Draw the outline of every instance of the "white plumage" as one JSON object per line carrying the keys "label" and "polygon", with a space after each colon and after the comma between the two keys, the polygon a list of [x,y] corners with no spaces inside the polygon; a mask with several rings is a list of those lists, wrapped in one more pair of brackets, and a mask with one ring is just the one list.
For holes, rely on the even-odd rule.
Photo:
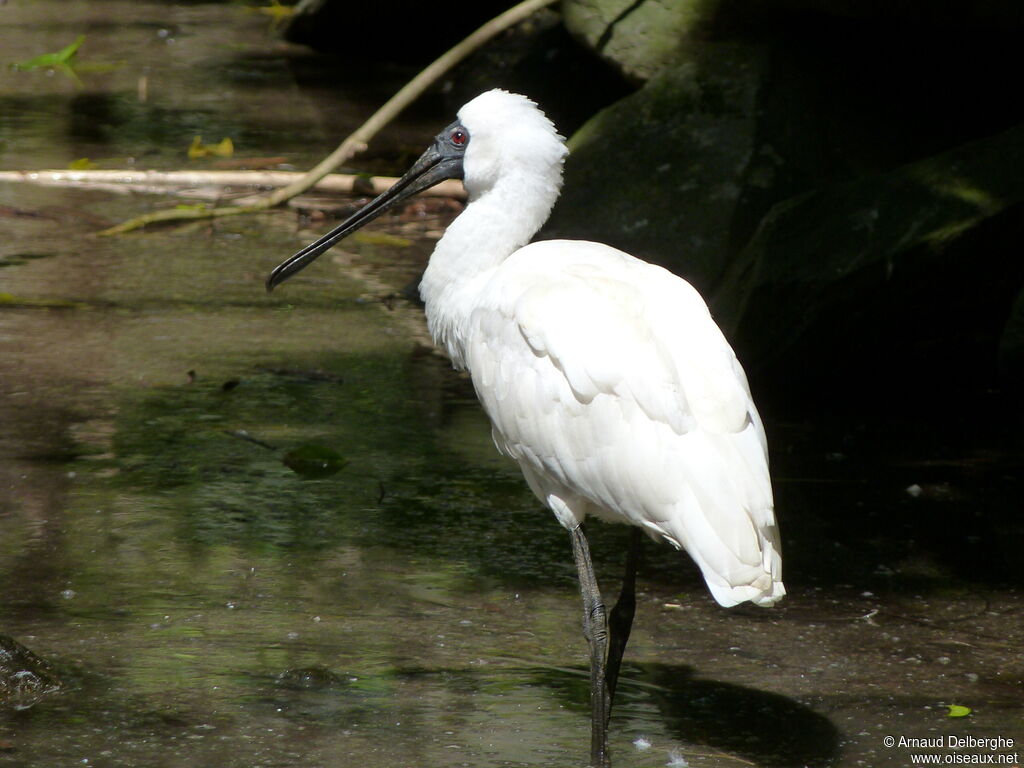
{"label": "white plumage", "polygon": [[608,246],[594,242],[555,240],[526,244],[546,220],[560,190],[565,145],[543,113],[527,98],[498,90],[482,94],[459,110],[459,121],[470,133],[462,166],[469,203],[436,246],[420,287],[431,333],[458,367],[467,369],[491,423],[497,448],[518,462],[532,490],[570,531],[588,515],[639,526],[651,536],[687,550],[699,567],[715,600],[727,607],[746,600],[769,606],[785,594],[764,432],[742,368],[697,291],[679,277]]}

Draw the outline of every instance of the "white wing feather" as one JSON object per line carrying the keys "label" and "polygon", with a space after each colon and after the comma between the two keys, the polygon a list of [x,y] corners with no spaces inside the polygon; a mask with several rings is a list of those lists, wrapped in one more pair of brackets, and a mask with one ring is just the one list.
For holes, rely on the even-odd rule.
{"label": "white wing feather", "polygon": [[570,527],[588,514],[637,525],[653,536],[685,549],[698,564],[716,601],[727,606],[746,600],[768,605],[785,595],[763,429],[740,366],[696,290],[665,270],[598,243],[542,241],[519,250],[492,272],[465,329],[465,359],[484,408],[491,419],[498,449],[518,460],[533,491]]}

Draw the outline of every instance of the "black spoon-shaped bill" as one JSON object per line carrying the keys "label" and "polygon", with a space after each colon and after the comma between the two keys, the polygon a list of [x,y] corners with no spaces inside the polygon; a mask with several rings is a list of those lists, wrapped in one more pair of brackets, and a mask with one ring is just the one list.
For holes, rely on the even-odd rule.
{"label": "black spoon-shaped bill", "polygon": [[268,292],[303,269],[338,242],[368,223],[401,201],[447,179],[463,179],[463,158],[469,139],[468,131],[458,123],[453,123],[435,138],[432,144],[403,176],[389,189],[377,197],[334,229],[278,265],[266,279],[266,288]]}

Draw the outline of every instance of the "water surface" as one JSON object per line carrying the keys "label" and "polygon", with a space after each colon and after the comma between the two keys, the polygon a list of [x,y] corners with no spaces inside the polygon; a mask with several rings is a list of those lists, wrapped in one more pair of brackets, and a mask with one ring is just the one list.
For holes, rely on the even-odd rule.
{"label": "water surface", "polygon": [[[408,238],[407,246],[372,238],[348,243],[270,297],[261,285],[269,269],[322,230],[288,212],[98,239],[97,228],[169,202],[164,199],[2,184],[0,190],[0,604],[0,630],[53,664],[62,689],[0,704],[0,765],[437,766],[582,765],[587,749],[586,656],[568,539],[495,452],[471,389],[428,345],[419,308],[397,295],[416,277],[448,213],[392,217],[374,229]],[[723,611],[710,600],[692,565],[668,549],[649,546],[641,574],[640,605],[612,725],[616,765],[842,766],[907,765],[911,750],[885,747],[885,737],[962,734],[1024,738],[1021,722],[1021,602],[1019,588],[1019,461],[1004,438],[953,427],[960,438],[943,440],[894,425],[868,431],[813,415],[769,422],[791,595],[779,609]],[[180,167],[192,136],[232,137],[240,154],[308,166],[384,99],[405,73],[354,63],[346,72],[375,75],[368,83],[273,41],[265,18],[239,5],[44,1],[4,5],[0,45],[4,64],[58,49],[85,33],[79,83],[59,73],[4,71],[0,84],[0,167],[61,167],[84,156],[104,166]],[[364,167],[390,170],[449,119],[429,105],[387,133]],[[610,599],[617,587],[625,530],[595,526],[592,547]],[[348,461],[335,475],[305,480],[282,461],[291,452],[310,445]],[[948,718],[948,704],[970,706],[970,717]]]}

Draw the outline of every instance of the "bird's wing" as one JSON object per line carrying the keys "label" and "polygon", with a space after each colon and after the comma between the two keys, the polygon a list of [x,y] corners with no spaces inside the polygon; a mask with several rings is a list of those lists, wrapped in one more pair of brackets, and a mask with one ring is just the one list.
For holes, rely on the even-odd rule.
{"label": "bird's wing", "polygon": [[479,396],[493,424],[499,449],[519,460],[538,495],[550,505],[565,502],[579,519],[587,513],[631,522],[689,551],[701,568],[717,600],[728,605],[746,599],[770,600],[780,566],[763,430],[739,364],[696,290],[673,274],[600,244],[574,242],[566,249],[557,241],[544,241],[521,249],[499,268],[470,318],[466,360]]}

